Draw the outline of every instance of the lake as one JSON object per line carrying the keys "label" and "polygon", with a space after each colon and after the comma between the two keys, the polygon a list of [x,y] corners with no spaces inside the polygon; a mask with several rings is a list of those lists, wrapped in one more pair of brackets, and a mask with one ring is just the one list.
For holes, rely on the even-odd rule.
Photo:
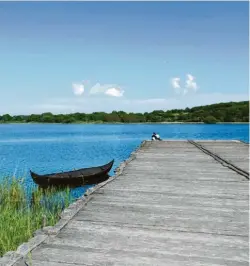
{"label": "lake", "polygon": [[29,173],[29,169],[41,174],[68,170],[104,164],[114,158],[115,162],[111,174],[118,165],[129,156],[132,151],[144,140],[150,138],[153,131],[158,132],[163,139],[236,139],[249,142],[249,124],[218,124],[214,125],[192,124],[118,124],[114,125],[72,124],[67,125],[63,124],[1,124],[0,129],[0,178],[7,175],[14,175],[20,177],[26,177],[26,183],[31,185],[32,181]]}

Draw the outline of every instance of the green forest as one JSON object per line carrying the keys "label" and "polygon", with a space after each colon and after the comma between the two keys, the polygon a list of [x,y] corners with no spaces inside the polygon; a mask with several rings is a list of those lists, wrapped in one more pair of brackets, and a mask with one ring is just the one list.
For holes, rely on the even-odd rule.
{"label": "green forest", "polygon": [[249,122],[249,101],[243,101],[239,102],[234,102],[220,103],[190,108],[167,110],[168,111],[160,110],[155,110],[151,112],[139,113],[129,113],[122,111],[114,111],[110,113],[100,112],[96,112],[89,114],[85,113],[55,114],[48,112],[40,114],[22,115],[15,115],[13,116],[6,114],[0,116],[0,123],[152,123],[175,122],[189,122],[213,124],[220,122],[220,123],[227,122]]}

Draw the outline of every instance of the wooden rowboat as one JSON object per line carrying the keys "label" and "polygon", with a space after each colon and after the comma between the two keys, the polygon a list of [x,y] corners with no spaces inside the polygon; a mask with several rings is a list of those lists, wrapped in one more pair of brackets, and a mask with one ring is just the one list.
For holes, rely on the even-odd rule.
{"label": "wooden rowboat", "polygon": [[52,187],[50,186],[59,187],[78,187],[86,185],[95,185],[105,181],[109,178],[108,174],[112,167],[114,162],[114,159],[108,163],[104,165],[95,167],[85,168],[80,169],[72,171],[65,172],[40,175],[30,171],[31,176],[34,182],[38,185],[43,188]]}

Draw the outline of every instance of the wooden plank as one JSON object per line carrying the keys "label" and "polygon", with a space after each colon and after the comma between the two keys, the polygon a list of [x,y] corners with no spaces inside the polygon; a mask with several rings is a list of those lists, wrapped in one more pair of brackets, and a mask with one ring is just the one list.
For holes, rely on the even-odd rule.
{"label": "wooden plank", "polygon": [[[179,266],[183,265],[188,266],[219,266],[223,265],[232,266],[248,266],[248,262],[242,259],[240,261],[235,255],[235,259],[231,260],[226,257],[222,259],[214,257],[204,257],[206,256],[199,257],[191,254],[185,256],[181,254],[169,254],[165,249],[157,253],[153,251],[143,252],[135,250],[131,251],[125,250],[116,250],[114,243],[112,248],[108,250],[104,249],[89,249],[76,246],[60,245],[59,246],[53,245],[43,245],[39,253],[37,251],[33,254],[35,261],[40,261],[47,262],[47,265],[54,265],[50,263],[60,262],[64,265],[67,263],[72,265],[81,262],[81,265],[86,265],[105,266],[109,265],[126,266],[143,265],[150,266],[154,265],[161,266]],[[38,262],[36,265],[43,265]]]}
{"label": "wooden plank", "polygon": [[[190,255],[196,259],[192,260],[196,263],[201,259],[205,262],[208,258],[212,258],[218,263],[233,254],[244,253],[243,261],[247,262],[247,255],[248,243],[244,237],[240,237],[222,236],[192,233],[176,232],[165,231],[154,229],[153,230],[138,228],[131,228],[111,225],[95,224],[89,222],[83,223],[72,221],[68,225],[56,238],[52,239],[45,244],[43,248],[51,248],[55,250],[66,248],[70,250],[81,249],[85,251],[87,256],[97,250],[102,250],[103,255],[112,252],[119,253],[124,257],[124,253],[132,259],[131,254],[140,255],[138,262],[141,260],[141,257],[159,257],[161,256],[167,259],[175,257],[183,259],[186,257],[187,260]],[[33,257],[39,260],[40,253],[34,252]],[[67,260],[62,252],[61,257],[61,261]],[[53,255],[49,254],[46,257],[52,259]],[[108,261],[109,263],[115,258],[111,257]],[[111,243],[116,240],[115,246]],[[82,260],[87,263],[86,258]],[[105,256],[102,257],[105,261]],[[238,262],[236,258],[235,263]]]}
{"label": "wooden plank", "polygon": [[246,145],[240,142],[230,142],[226,144],[228,145],[223,145],[220,143],[197,141],[196,140],[197,143],[202,145],[203,146],[207,149],[225,159],[231,163],[244,170],[248,172],[249,172],[249,145]]}
{"label": "wooden plank", "polygon": [[207,197],[199,196],[191,194],[190,196],[180,197],[179,193],[175,195],[167,194],[159,194],[151,192],[139,191],[132,192],[128,195],[127,191],[119,190],[109,190],[105,188],[101,189],[95,193],[95,197],[90,201],[93,202],[97,201],[110,202],[114,201],[118,203],[123,202],[124,204],[124,199],[126,199],[126,204],[131,202],[136,204],[138,203],[142,203],[155,205],[160,204],[167,206],[177,207],[189,205],[191,207],[207,207],[223,209],[227,207],[231,209],[247,210],[248,206],[248,200],[243,199],[227,198],[217,197],[219,196],[213,197],[208,195]]}
{"label": "wooden plank", "polygon": [[[242,266],[248,265],[249,246],[248,241],[249,198],[248,181],[240,175],[219,163],[193,145],[186,141],[164,141],[160,142],[149,142],[137,153],[136,158],[127,165],[121,176],[106,185],[94,193],[92,198],[88,203],[61,231],[57,236],[51,237],[32,252],[32,266],[91,265],[124,265],[195,266],[219,266],[223,265]],[[237,147],[237,142],[217,142],[216,145],[233,145]],[[245,161],[245,152],[239,154]]]}
{"label": "wooden plank", "polygon": [[[151,172],[146,175],[147,176],[151,175],[149,176],[156,182],[162,182],[160,181],[165,180],[172,179],[180,181],[178,182],[184,181],[182,182],[187,181],[194,180],[194,175],[196,181],[209,181],[214,182],[212,181],[223,182],[237,182],[240,180],[239,179],[244,182],[246,178],[242,176],[240,176],[233,172],[224,171],[218,172],[210,172],[208,173],[204,171],[194,172],[192,172],[192,175],[188,174],[187,172],[183,171],[177,173],[173,173],[171,172],[162,174],[158,173],[155,173],[153,169]],[[135,172],[136,171],[129,172],[131,171],[126,171],[122,177],[119,179],[124,179],[129,180],[132,182],[135,180],[145,181],[145,172],[143,171],[138,170]]]}
{"label": "wooden plank", "polygon": [[[146,208],[132,207],[121,207],[117,206],[110,208],[101,206],[93,206],[93,209],[87,209],[79,214],[75,219],[77,221],[91,221],[101,223],[122,225],[127,227],[134,226],[139,227],[143,226],[147,228],[158,228],[164,230],[190,232],[214,234],[244,236],[248,230],[248,226],[245,222],[249,215],[243,213],[236,219],[236,211],[234,215],[222,215],[222,211],[214,217],[210,214],[215,213],[207,210],[207,214],[202,216],[198,209],[196,213],[188,212],[186,208],[178,212],[170,211],[164,213],[164,209],[156,209],[151,210]],[[115,211],[110,212],[112,208]]]}

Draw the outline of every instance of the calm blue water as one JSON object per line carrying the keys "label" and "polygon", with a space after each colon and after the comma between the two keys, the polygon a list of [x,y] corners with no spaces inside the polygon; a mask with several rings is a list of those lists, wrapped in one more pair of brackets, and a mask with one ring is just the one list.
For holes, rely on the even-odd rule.
{"label": "calm blue water", "polygon": [[245,124],[229,125],[212,125],[190,124],[189,125],[173,124],[169,125],[163,124],[140,124],[118,125],[81,125],[41,124],[8,124],[6,125],[0,125],[0,176],[13,175],[20,177],[26,177],[27,183],[32,183],[29,173],[29,169],[41,174],[53,172],[70,170],[79,168],[105,164],[112,159],[115,158],[115,163],[111,172],[124,160],[128,157],[133,150],[144,140],[150,138],[153,131],[159,132],[162,138],[169,139],[238,139],[249,142],[249,126]]}

